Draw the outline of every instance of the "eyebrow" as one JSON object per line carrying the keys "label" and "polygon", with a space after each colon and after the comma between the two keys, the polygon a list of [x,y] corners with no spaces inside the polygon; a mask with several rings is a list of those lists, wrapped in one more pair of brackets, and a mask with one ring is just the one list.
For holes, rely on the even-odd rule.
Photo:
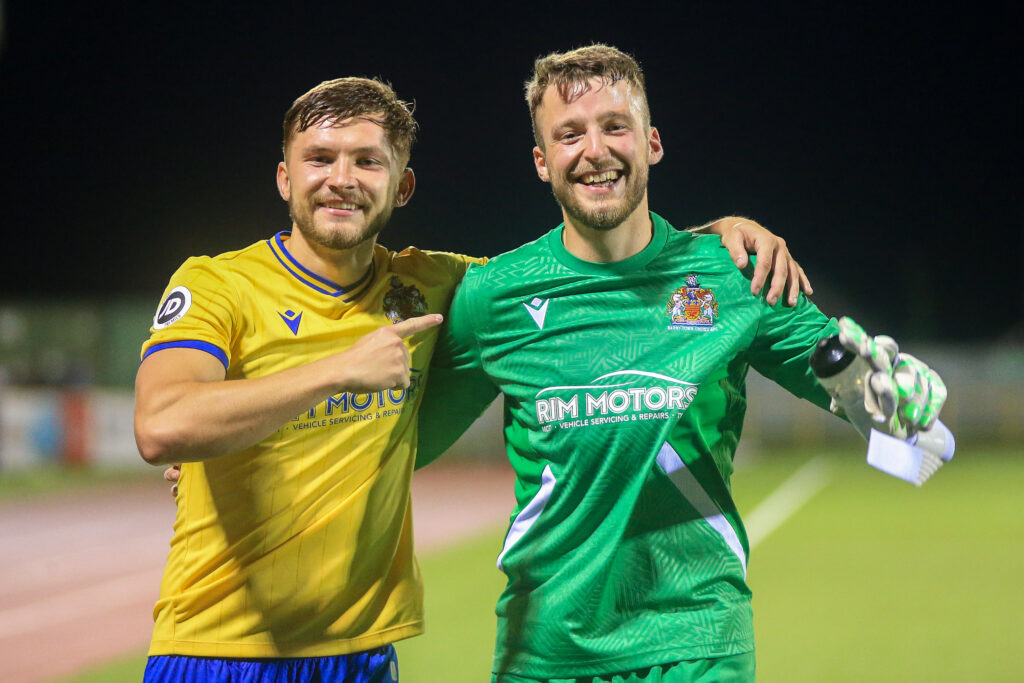
{"label": "eyebrow", "polygon": [[[602,114],[598,117],[598,123],[605,123],[610,120],[621,119],[631,121],[635,121],[636,119],[631,112],[623,112],[613,111]],[[559,130],[565,128],[577,127],[582,125],[582,119],[576,118],[572,118],[561,121],[554,125],[552,130]]]}
{"label": "eyebrow", "polygon": [[[374,145],[368,145],[351,149],[349,153],[358,155],[361,154],[366,154],[388,156],[387,151],[382,146]],[[326,153],[333,154],[337,151],[335,148],[322,145],[312,145],[302,148],[303,155],[313,155]]]}

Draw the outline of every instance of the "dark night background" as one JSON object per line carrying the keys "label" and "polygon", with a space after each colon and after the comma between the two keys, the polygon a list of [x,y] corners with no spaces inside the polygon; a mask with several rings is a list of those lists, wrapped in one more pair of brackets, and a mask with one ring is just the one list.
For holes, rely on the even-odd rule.
{"label": "dark night background", "polygon": [[520,89],[535,56],[600,40],[634,53],[646,70],[652,115],[666,148],[666,159],[651,171],[651,206],[680,228],[732,213],[751,216],[786,237],[819,291],[815,298],[827,312],[860,314],[867,328],[902,338],[1017,343],[1022,339],[1022,96],[1020,3],[964,4],[958,11],[916,3],[796,4],[665,3],[661,10],[643,4],[423,5],[411,13],[394,4],[216,5],[7,2],[0,59],[0,115],[5,174],[0,209],[6,244],[0,269],[2,299],[81,299],[131,295],[157,300],[171,272],[188,256],[236,249],[288,227],[287,212],[274,187],[282,115],[294,98],[321,80],[343,75],[382,76],[406,99],[415,99],[422,130],[411,161],[420,181],[412,204],[398,211],[381,241],[394,249],[408,245],[490,255],[529,241],[561,220],[557,206],[532,169],[529,119]]}

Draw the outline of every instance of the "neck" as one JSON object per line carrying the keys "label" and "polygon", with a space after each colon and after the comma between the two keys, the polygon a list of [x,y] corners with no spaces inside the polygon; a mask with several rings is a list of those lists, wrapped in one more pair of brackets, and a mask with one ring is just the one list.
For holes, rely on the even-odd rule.
{"label": "neck", "polygon": [[358,281],[370,267],[376,242],[376,235],[348,249],[333,249],[311,242],[304,237],[294,224],[290,237],[286,242],[287,251],[304,267],[316,274],[342,286]]}
{"label": "neck", "polygon": [[609,230],[599,230],[588,227],[574,220],[563,211],[565,226],[563,233],[563,244],[572,255],[582,260],[600,263],[612,263],[627,259],[643,250],[651,241],[653,234],[653,225],[649,214],[647,197],[645,196],[637,207],[622,223]]}

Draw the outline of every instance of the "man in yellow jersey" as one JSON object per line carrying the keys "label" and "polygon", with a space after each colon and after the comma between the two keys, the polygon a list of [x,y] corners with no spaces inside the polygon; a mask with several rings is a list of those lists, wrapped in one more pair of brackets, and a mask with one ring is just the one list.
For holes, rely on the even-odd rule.
{"label": "man in yellow jersey", "polygon": [[[151,464],[183,463],[174,535],[157,605],[146,681],[294,680],[394,681],[398,677],[393,642],[422,632],[422,586],[412,550],[410,486],[417,432],[416,413],[441,317],[471,258],[410,248],[396,254],[375,243],[392,210],[409,202],[416,180],[407,164],[416,128],[409,106],[378,80],[344,78],[322,83],[296,100],[284,118],[283,160],[277,170],[278,189],[289,205],[293,229],[234,252],[187,260],[171,279],[156,314],[136,381],[135,433],[141,455]],[[780,239],[743,219],[720,219],[711,230],[725,233],[730,249],[743,265],[745,244],[759,251],[761,284],[773,266],[772,294],[777,298],[788,287],[790,300],[805,280]]]}

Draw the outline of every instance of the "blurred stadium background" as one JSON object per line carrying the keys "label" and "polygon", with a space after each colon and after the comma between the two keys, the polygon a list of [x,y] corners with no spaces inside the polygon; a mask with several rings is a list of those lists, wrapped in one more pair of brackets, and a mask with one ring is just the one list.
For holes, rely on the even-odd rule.
{"label": "blurred stadium background", "polygon": [[[761,681],[1019,681],[1024,661],[1015,640],[1024,630],[1024,593],[1016,588],[1024,568],[1024,523],[1018,493],[1024,485],[1024,430],[1019,401],[1024,389],[1024,350],[1013,346],[952,347],[921,344],[908,347],[939,370],[951,390],[944,417],[959,439],[957,457],[919,490],[866,466],[859,438],[841,421],[793,398],[753,373],[749,381],[750,406],[733,485],[753,541],[750,581],[754,591]],[[0,393],[0,609],[0,680],[139,681],[155,598],[174,509],[158,472],[138,459],[131,431],[132,380],[136,355],[151,316],[150,301],[115,301],[0,305],[0,362],[5,380]],[[502,465],[499,406],[497,402],[440,463],[418,474],[415,498],[417,532],[428,597],[428,635],[399,644],[403,679],[412,683],[486,680],[494,630],[492,606],[504,583],[494,564],[511,505],[511,475]]]}
{"label": "blurred stadium background", "polygon": [[[519,90],[534,57],[550,50],[605,40],[637,54],[647,71],[652,111],[669,154],[651,176],[653,206],[681,226],[726,213],[751,215],[784,235],[811,276],[823,311],[851,314],[872,333],[888,332],[941,373],[951,392],[942,417],[958,436],[958,456],[920,490],[865,465],[863,445],[845,424],[750,375],[750,405],[733,488],[755,545],[750,563],[761,681],[1024,681],[1019,635],[1024,632],[1024,523],[1019,492],[1024,486],[1024,241],[1020,207],[1022,135],[1019,2],[974,3],[954,10],[877,2],[826,5],[714,3],[630,4],[628,15],[596,11],[557,21],[522,6],[499,21],[427,7],[381,25],[379,8],[300,6],[271,10],[93,2],[63,6],[0,2],[0,141],[11,180],[0,185],[0,225],[9,239],[0,259],[0,681],[139,681],[174,510],[159,473],[137,457],[131,429],[132,379],[162,284],[186,256],[235,249],[283,228],[287,218],[272,185],[281,115],[294,96],[320,80],[343,74],[384,75],[404,97],[416,97],[423,133],[413,155],[420,188],[412,205],[396,213],[384,243],[397,248],[411,243],[474,254],[497,253],[531,238],[555,222],[554,206],[529,166],[530,135]],[[415,477],[416,534],[427,587],[428,633],[399,645],[406,683],[486,681],[494,629],[492,608],[504,582],[494,565],[511,505],[509,471],[502,467],[496,407],[443,460]]]}

